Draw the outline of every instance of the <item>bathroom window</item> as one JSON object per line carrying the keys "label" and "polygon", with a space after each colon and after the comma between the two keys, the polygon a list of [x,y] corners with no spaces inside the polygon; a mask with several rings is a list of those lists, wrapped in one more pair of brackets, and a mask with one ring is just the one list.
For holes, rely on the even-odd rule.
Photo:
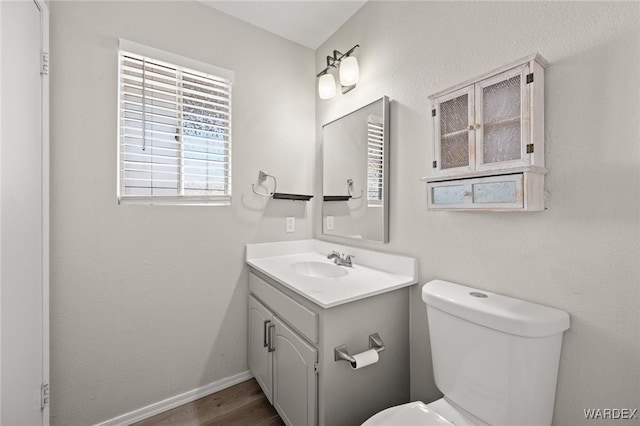
{"label": "bathroom window", "polygon": [[382,119],[374,116],[369,116],[367,124],[368,167],[367,180],[367,194],[368,206],[382,206],[383,185],[384,145],[384,128],[382,124]]}
{"label": "bathroom window", "polygon": [[125,40],[120,40],[119,61],[119,136],[118,201],[152,204],[194,204],[229,205],[231,200],[231,92],[233,73],[227,70]]}

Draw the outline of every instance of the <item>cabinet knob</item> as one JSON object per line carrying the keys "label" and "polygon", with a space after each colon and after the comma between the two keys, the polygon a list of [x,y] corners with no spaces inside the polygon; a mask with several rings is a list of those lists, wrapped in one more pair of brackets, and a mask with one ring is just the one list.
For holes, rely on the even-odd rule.
{"label": "cabinet knob", "polygon": [[468,130],[474,130],[475,128],[476,127],[472,124],[471,123],[468,127]]}
{"label": "cabinet knob", "polygon": [[472,196],[473,194],[473,192],[469,191],[464,191],[463,195],[466,197],[468,196]]}

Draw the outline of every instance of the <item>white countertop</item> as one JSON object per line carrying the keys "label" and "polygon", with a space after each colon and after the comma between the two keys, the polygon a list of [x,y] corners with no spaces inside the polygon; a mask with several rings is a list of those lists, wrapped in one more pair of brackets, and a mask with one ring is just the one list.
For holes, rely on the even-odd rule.
{"label": "white countertop", "polygon": [[[318,240],[302,240],[286,242],[257,244],[248,244],[246,258],[247,264],[295,292],[324,308],[329,308],[415,284],[417,280],[417,261],[413,258],[355,248]],[[295,272],[293,265],[299,262],[318,262],[334,265],[326,256],[333,250],[354,255],[353,267],[339,266],[347,271],[347,275],[337,278],[317,278],[304,275]]]}

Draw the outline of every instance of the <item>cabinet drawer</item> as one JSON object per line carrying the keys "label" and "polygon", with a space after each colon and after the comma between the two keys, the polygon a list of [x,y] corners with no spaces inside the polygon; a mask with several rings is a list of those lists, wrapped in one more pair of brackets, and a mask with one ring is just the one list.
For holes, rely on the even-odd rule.
{"label": "cabinet drawer", "polygon": [[433,210],[484,209],[490,210],[509,209],[524,209],[523,184],[523,174],[513,174],[511,175],[495,176],[471,179],[466,179],[428,183],[428,208]]}
{"label": "cabinet drawer", "polygon": [[318,315],[281,292],[265,281],[253,273],[249,273],[249,290],[253,294],[272,310],[277,316],[284,320],[312,342],[318,343]]}

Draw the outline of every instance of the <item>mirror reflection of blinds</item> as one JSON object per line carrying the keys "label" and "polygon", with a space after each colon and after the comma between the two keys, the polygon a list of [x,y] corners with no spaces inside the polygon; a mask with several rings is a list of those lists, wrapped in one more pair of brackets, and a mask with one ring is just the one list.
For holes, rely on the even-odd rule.
{"label": "mirror reflection of blinds", "polygon": [[368,146],[368,166],[367,187],[368,185],[367,197],[368,201],[382,201],[383,185],[384,133],[384,129],[382,124],[376,121],[372,121],[370,116],[367,124]]}
{"label": "mirror reflection of blinds", "polygon": [[215,203],[229,204],[231,195],[231,80],[132,53],[120,51],[120,195],[121,199],[132,198],[153,199],[165,201]]}

